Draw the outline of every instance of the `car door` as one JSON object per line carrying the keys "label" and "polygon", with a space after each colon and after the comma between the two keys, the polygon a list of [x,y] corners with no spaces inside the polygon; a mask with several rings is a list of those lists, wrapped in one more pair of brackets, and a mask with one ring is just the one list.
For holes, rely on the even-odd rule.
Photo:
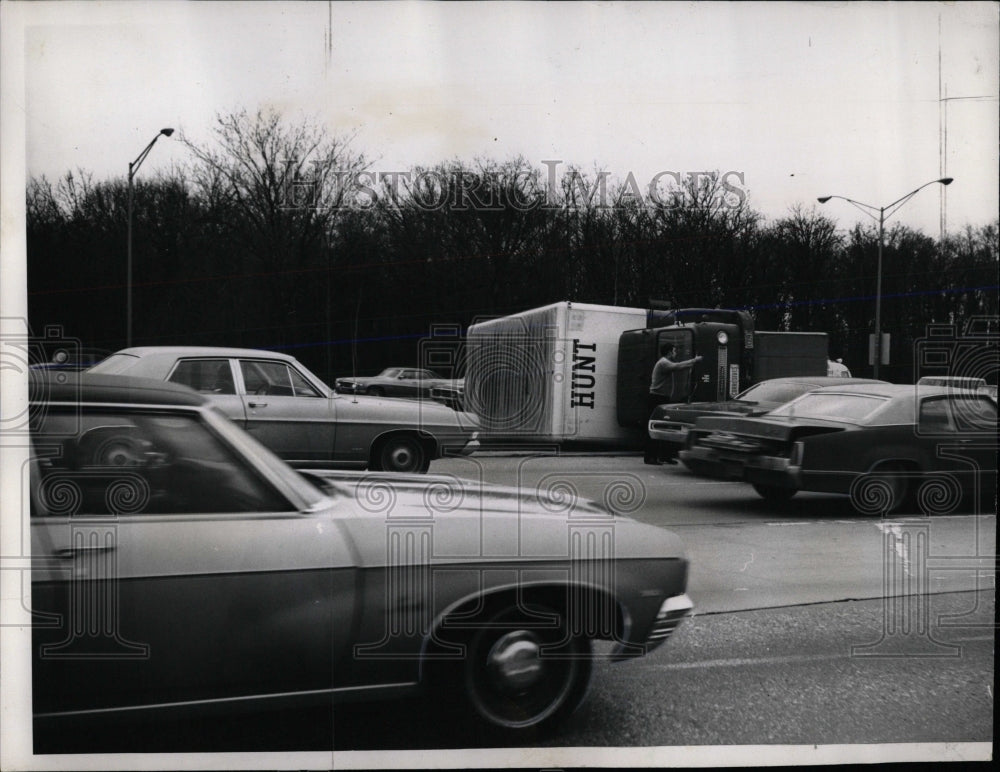
{"label": "car door", "polygon": [[414,380],[413,382],[412,370],[400,369],[382,387],[386,396],[399,397],[409,397],[413,396]]}
{"label": "car door", "polygon": [[996,403],[984,394],[972,392],[955,392],[921,399],[919,406],[918,436],[929,457],[928,468],[948,472],[958,478],[965,492],[979,494],[983,510],[992,511],[996,485],[998,455]]}
{"label": "car door", "polygon": [[[261,469],[262,460],[249,460],[198,412],[52,409],[35,439],[31,497],[34,710],[36,717],[67,712],[230,700],[265,703],[278,696],[333,689],[334,663],[349,654],[357,573],[346,538],[327,507],[314,514],[301,511]],[[108,467],[98,449],[113,438],[133,448],[131,463]]]}
{"label": "car door", "polygon": [[329,459],[336,444],[336,408],[332,400],[324,395],[293,367],[284,361],[261,359],[239,359],[239,390],[245,412],[245,428],[278,455],[293,463]]}
{"label": "car door", "polygon": [[206,397],[228,417],[242,427],[245,425],[245,406],[236,388],[235,361],[225,357],[194,357],[178,359],[167,377],[168,381],[185,385],[197,391]]}

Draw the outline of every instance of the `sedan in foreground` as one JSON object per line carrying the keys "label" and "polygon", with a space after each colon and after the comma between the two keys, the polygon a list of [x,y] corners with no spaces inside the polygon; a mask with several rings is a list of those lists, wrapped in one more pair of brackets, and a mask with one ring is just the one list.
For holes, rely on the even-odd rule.
{"label": "sedan in foreground", "polygon": [[187,385],[210,399],[225,414],[291,464],[298,467],[367,468],[374,471],[426,472],[432,460],[448,455],[469,454],[478,448],[477,418],[432,402],[375,399],[370,396],[338,395],[299,362],[288,355],[261,350],[202,347],[139,347],[121,350],[94,367],[88,372],[146,377]]}
{"label": "sedan in foreground", "polygon": [[787,500],[799,490],[847,494],[856,510],[864,514],[886,514],[917,503],[925,513],[952,512],[963,499],[971,499],[977,513],[995,511],[997,467],[997,404],[986,394],[937,386],[878,384],[830,387],[812,391],[760,417],[705,417],[697,419],[688,448],[679,454],[689,469],[709,477],[749,481],[760,495],[770,500]]}
{"label": "sedan in foreground", "polygon": [[429,398],[434,386],[445,381],[439,374],[427,369],[391,367],[374,376],[364,377],[343,377],[336,380],[335,387],[338,392],[364,394],[375,396],[419,398]]}
{"label": "sedan in foreground", "polygon": [[699,417],[718,414],[753,416],[764,414],[814,389],[832,385],[879,383],[883,381],[842,376],[802,376],[770,379],[753,385],[730,400],[722,402],[673,403],[660,405],[654,408],[648,423],[648,435],[655,442],[659,461],[674,463],[679,451],[686,447],[689,431]]}
{"label": "sedan in foreground", "polygon": [[[363,699],[390,699],[423,687],[437,690],[443,701],[464,700],[468,713],[504,733],[536,732],[567,717],[584,699],[591,668],[593,640],[609,640],[614,661],[644,655],[664,642],[693,607],[685,592],[688,564],[676,534],[620,516],[597,503],[434,476],[295,471],[187,388],[146,379],[72,375],[41,384],[33,410],[30,514],[32,548],[33,708],[36,724],[74,718],[222,714]],[[131,447],[128,455],[108,455],[108,447]]]}

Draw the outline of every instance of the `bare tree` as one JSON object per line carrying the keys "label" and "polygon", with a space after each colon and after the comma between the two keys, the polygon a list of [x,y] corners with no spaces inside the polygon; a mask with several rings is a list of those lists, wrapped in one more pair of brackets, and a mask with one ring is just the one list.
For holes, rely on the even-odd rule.
{"label": "bare tree", "polygon": [[[309,122],[289,123],[275,110],[258,110],[254,115],[243,110],[217,117],[213,143],[202,145],[182,135],[181,139],[197,160],[193,176],[196,195],[206,201],[215,221],[232,243],[229,271],[243,282],[240,295],[247,303],[266,304],[269,329],[256,331],[257,341],[269,338],[278,343],[302,332],[291,332],[302,325],[321,324],[332,298],[323,290],[327,285],[324,274],[336,268],[336,255],[331,255],[329,235],[366,162],[364,156],[351,150],[352,136],[336,137]],[[309,287],[307,304],[300,289]]]}

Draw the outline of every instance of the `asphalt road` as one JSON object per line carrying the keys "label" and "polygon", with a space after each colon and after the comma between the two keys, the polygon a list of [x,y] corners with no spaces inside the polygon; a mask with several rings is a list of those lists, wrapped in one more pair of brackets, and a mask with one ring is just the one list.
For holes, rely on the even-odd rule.
{"label": "asphalt road", "polygon": [[[744,485],[700,480],[679,467],[650,467],[632,455],[539,457],[486,455],[435,462],[430,472],[518,486],[548,488],[609,502],[618,512],[669,528],[682,535],[691,560],[689,590],[697,611],[664,646],[642,659],[620,663],[597,661],[588,700],[555,735],[511,740],[483,734],[451,707],[420,698],[327,710],[97,729],[43,737],[50,751],[85,751],[96,746],[121,751],[310,751],[289,757],[305,768],[335,758],[337,766],[423,765],[436,756],[412,755],[415,749],[501,749],[442,757],[469,767],[522,764],[528,757],[535,767],[617,764],[627,757],[631,765],[744,763],[730,753],[742,746],[757,746],[755,759],[788,761],[789,744],[811,761],[874,759],[981,758],[992,741],[994,675],[995,515],[961,512],[930,518],[912,515],[891,520],[856,516],[842,497],[801,494],[777,509]],[[398,751],[397,755],[356,755],[354,751]]]}

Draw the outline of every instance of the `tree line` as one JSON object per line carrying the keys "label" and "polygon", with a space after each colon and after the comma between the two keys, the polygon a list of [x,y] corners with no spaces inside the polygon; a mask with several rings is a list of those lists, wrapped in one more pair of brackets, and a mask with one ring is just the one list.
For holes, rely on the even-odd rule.
{"label": "tree line", "polygon": [[[459,336],[473,321],[561,301],[642,307],[657,299],[682,307],[748,308],[760,329],[827,332],[832,358],[843,358],[856,374],[867,374],[867,336],[873,329],[878,234],[874,223],[839,232],[835,220],[799,205],[768,222],[734,183],[719,173],[671,179],[659,195],[646,195],[633,181],[613,182],[604,172],[536,167],[525,159],[457,161],[396,173],[376,172],[350,136],[335,136],[307,122],[289,123],[279,113],[240,111],[218,117],[210,144],[180,139],[190,150],[190,163],[135,180],[133,227],[133,344],[229,345],[283,350],[298,357],[329,382],[339,375],[369,373],[390,365],[421,364],[421,341],[432,335]],[[125,346],[127,182],[123,179],[98,180],[79,170],[56,180],[30,178],[27,190],[28,321],[34,331],[56,324],[88,346],[112,350]],[[998,222],[935,239],[897,222],[886,230],[883,260],[882,328],[892,333],[892,364],[881,376],[903,383],[912,377],[912,349],[930,323],[962,324],[971,317],[997,314]]]}

